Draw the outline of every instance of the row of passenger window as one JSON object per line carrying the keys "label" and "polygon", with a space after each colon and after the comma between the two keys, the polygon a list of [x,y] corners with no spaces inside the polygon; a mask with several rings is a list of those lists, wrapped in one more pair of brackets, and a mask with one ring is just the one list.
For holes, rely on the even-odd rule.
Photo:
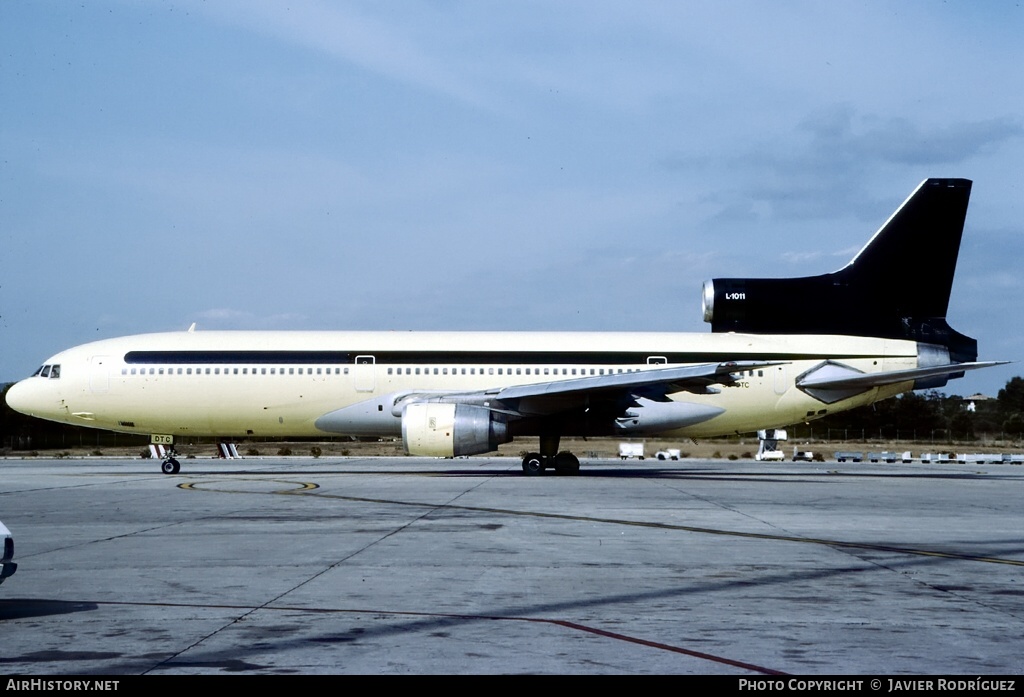
{"label": "row of passenger window", "polygon": [[284,375],[314,375],[349,374],[349,368],[299,367],[260,367],[237,367],[202,367],[172,368],[154,367],[146,368],[124,367],[121,371],[121,375],[222,375],[273,375],[277,374]]}
{"label": "row of passenger window", "polygon": [[[624,368],[570,368],[546,367],[542,368],[502,367],[387,367],[387,375],[552,375],[575,376],[598,375],[635,372],[640,369]],[[275,375],[349,375],[349,367],[197,367],[123,367],[120,373],[125,376],[138,375]],[[53,366],[49,373],[49,377],[57,377],[59,373],[59,366]],[[51,367],[46,365],[37,374]]]}
{"label": "row of passenger window", "polygon": [[563,375],[567,376],[588,375],[602,375],[609,374],[635,372],[639,369],[607,368],[554,368],[546,367],[542,368],[500,367],[479,368],[473,367],[450,368],[426,367],[387,368],[387,374],[408,375],[449,375],[514,375]]}

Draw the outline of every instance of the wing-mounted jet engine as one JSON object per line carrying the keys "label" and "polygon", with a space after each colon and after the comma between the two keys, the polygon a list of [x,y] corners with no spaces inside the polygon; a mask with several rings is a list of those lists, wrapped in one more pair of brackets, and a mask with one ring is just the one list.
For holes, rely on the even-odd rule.
{"label": "wing-mounted jet engine", "polygon": [[404,405],[401,417],[402,437],[405,450],[409,454],[443,457],[465,456],[495,451],[500,444],[512,441],[505,419],[499,414],[485,407],[469,404],[431,401],[427,402],[412,402]]}

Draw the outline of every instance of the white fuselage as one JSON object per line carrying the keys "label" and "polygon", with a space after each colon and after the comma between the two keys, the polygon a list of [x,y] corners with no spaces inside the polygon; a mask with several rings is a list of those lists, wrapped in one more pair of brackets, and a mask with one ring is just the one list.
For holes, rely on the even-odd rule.
{"label": "white fuselage", "polygon": [[[717,393],[677,392],[669,399],[722,409],[717,416],[667,433],[679,437],[705,437],[783,426],[870,403],[913,389],[910,381],[872,389],[827,405],[794,386],[797,377],[831,359],[865,373],[917,368],[919,351],[914,341],[843,336],[648,333],[349,332],[277,332],[213,331],[148,334],[99,341],[72,348],[49,359],[46,366],[59,366],[59,378],[34,376],[11,387],[7,399],[20,412],[56,421],[123,432],[180,436],[263,437],[350,435],[402,435],[401,413],[393,413],[394,403],[408,393],[477,391],[690,364],[751,360],[780,361],[775,365],[744,372],[733,385],[721,386]],[[322,417],[340,410],[347,416],[325,431]]]}

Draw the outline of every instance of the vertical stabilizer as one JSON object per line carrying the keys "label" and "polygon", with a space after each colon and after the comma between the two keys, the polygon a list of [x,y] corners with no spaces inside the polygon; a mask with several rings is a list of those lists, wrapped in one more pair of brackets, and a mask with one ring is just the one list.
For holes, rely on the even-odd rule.
{"label": "vertical stabilizer", "polygon": [[977,342],[951,329],[945,320],[972,183],[965,179],[929,179],[923,182],[846,266],[836,272],[810,277],[782,279],[715,279],[705,285],[705,319],[711,322],[713,332],[740,332],[782,334],[837,334],[909,339],[947,347],[952,360],[960,362],[977,360]]}

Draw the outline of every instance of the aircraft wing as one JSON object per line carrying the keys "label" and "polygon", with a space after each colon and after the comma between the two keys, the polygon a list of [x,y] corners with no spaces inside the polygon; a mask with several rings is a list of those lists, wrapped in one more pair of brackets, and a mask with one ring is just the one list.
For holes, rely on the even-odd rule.
{"label": "aircraft wing", "polygon": [[411,402],[430,401],[477,404],[512,416],[539,416],[593,406],[618,404],[642,398],[658,402],[668,401],[667,394],[684,391],[702,394],[716,392],[714,385],[729,385],[735,382],[734,373],[777,365],[781,361],[742,361],[659,368],[623,373],[581,377],[506,387],[467,393],[409,393],[396,402],[394,411],[399,414],[403,405]]}

